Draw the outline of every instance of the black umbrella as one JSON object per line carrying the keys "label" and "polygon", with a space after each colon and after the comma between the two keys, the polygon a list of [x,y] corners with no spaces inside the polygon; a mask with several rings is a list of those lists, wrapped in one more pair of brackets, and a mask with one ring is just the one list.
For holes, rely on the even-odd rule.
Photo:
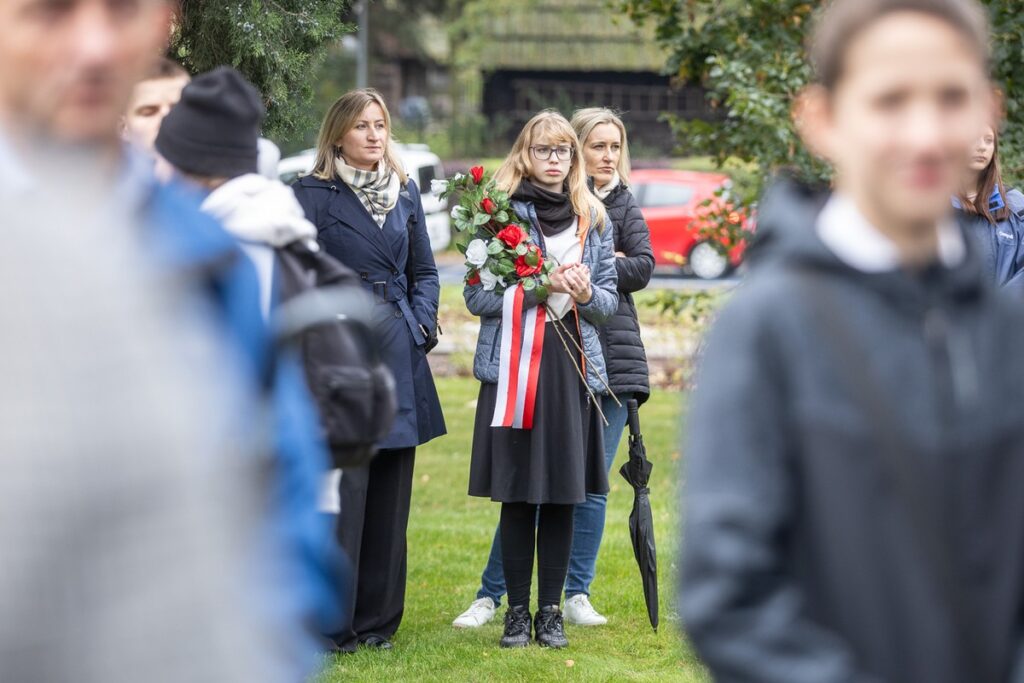
{"label": "black umbrella", "polygon": [[629,519],[629,527],[635,556],[640,570],[644,594],[651,625],[656,631],[659,623],[658,608],[657,563],[653,523],[648,484],[653,465],[647,458],[639,423],[638,402],[631,398],[627,403],[629,431],[629,460],[620,467],[620,473],[634,489],[634,503]]}

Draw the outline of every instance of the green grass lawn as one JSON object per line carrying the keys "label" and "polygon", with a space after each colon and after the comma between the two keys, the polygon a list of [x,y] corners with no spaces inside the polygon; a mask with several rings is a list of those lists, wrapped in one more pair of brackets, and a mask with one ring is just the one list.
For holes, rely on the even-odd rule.
{"label": "green grass lawn", "polygon": [[497,646],[501,633],[500,617],[478,630],[455,630],[450,623],[475,597],[499,513],[499,504],[468,496],[469,450],[478,383],[470,379],[450,378],[437,380],[450,433],[418,450],[409,534],[409,568],[405,618],[389,652],[363,650],[353,655],[329,657],[320,682],[381,681],[706,681],[710,678],[680,638],[674,605],[678,510],[676,505],[678,452],[679,395],[658,391],[640,412],[650,459],[655,463],[651,492],[659,553],[661,628],[654,634],[647,619],[640,581],[629,540],[627,523],[633,492],[616,471],[626,457],[626,439],[622,443],[611,481],[607,523],[592,593],[593,605],[610,619],[607,626],[588,629],[566,625],[571,647],[556,652],[534,646],[521,650],[502,650]]}

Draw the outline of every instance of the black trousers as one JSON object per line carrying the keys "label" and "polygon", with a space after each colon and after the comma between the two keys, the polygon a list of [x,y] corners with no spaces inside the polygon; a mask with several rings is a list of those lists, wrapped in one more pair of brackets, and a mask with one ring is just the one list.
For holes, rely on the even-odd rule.
{"label": "black trousers", "polygon": [[396,633],[403,617],[407,566],[407,531],[413,476],[415,448],[382,450],[368,466],[344,470],[341,478],[340,491],[341,504],[337,530],[340,544],[351,562],[353,584],[349,593],[347,629],[330,636],[342,650],[351,650],[368,637],[374,635],[389,639]]}

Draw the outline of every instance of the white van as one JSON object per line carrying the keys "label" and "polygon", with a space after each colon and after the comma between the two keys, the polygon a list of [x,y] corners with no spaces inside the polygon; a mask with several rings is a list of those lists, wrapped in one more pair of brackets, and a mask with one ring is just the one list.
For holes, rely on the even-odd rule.
{"label": "white van", "polygon": [[[426,225],[433,252],[439,252],[447,248],[451,240],[450,217],[444,202],[431,192],[431,180],[445,178],[441,159],[424,144],[398,144],[396,146],[407,174],[415,181],[419,189],[426,219]],[[311,172],[315,159],[315,150],[311,149],[281,160],[278,165],[279,178],[288,185],[298,178]]]}

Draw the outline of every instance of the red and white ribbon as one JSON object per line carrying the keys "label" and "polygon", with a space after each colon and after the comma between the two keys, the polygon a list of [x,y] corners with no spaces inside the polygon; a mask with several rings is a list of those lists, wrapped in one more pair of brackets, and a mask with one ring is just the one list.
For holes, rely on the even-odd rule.
{"label": "red and white ribbon", "polygon": [[525,295],[524,287],[520,284],[505,291],[503,298],[502,333],[499,362],[499,374],[497,400],[491,426],[521,429],[532,429],[546,318],[545,307],[541,305],[528,309],[524,316],[523,307]]}

